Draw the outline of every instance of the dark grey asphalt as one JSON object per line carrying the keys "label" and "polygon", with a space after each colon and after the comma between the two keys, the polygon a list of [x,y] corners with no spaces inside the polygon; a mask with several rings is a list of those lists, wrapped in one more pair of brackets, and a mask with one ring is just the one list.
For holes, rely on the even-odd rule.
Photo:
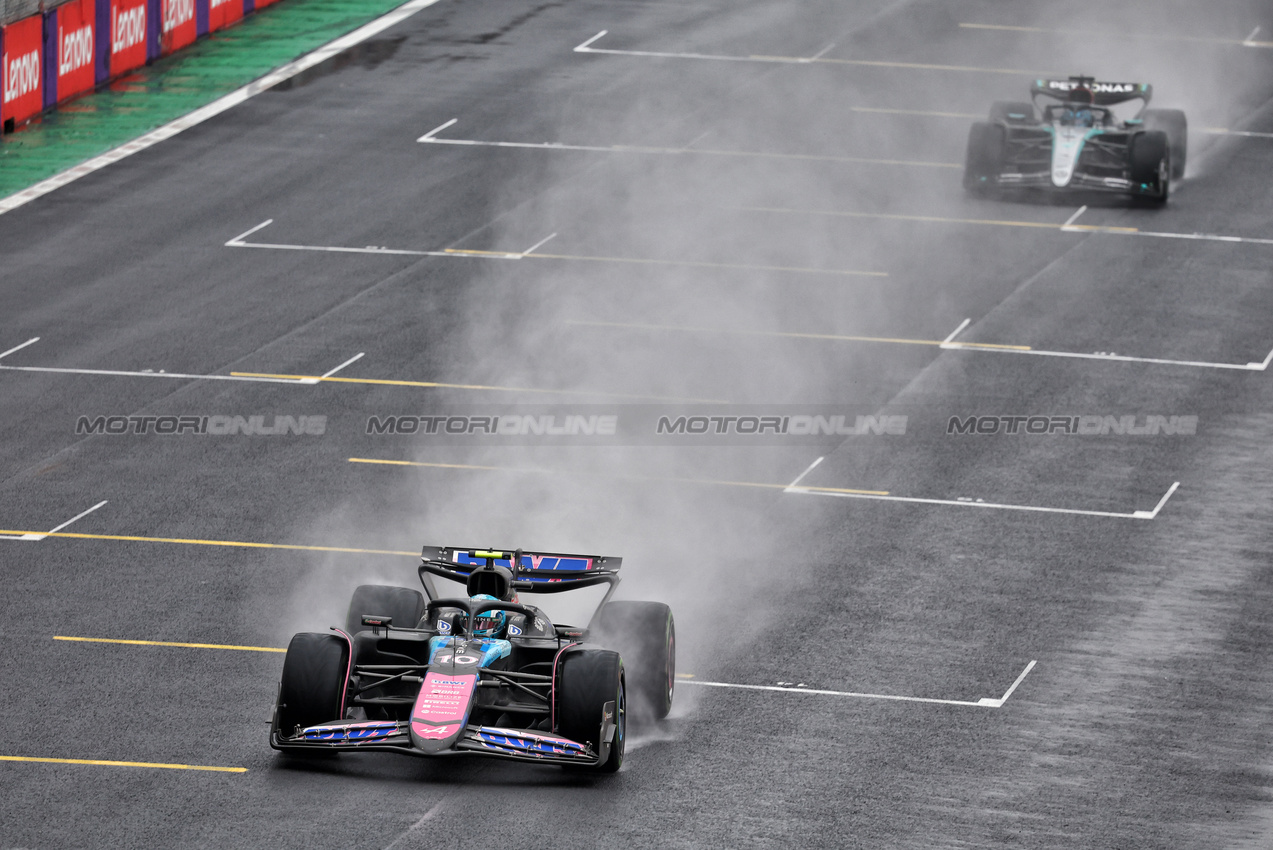
{"label": "dark grey asphalt", "polygon": [[[1038,71],[1148,81],[1193,124],[1190,173],[1163,211],[1092,200],[1079,225],[1273,238],[1273,138],[1222,136],[1204,127],[1273,134],[1273,51],[1239,42],[1273,38],[1270,3],[801,2],[440,2],[380,37],[381,43],[0,218],[0,352],[38,335],[3,365],[206,374],[320,375],[363,352],[339,377],[513,388],[500,390],[325,382],[317,386],[0,370],[0,530],[46,531],[105,499],[109,503],[65,530],[103,537],[0,541],[0,670],[5,698],[0,755],[246,767],[238,774],[0,760],[0,847],[744,847],[1261,848],[1273,843],[1273,542],[1269,514],[1273,404],[1267,372],[937,347],[967,317],[964,342],[1222,364],[1261,362],[1273,347],[1273,245],[1058,230],[1085,200],[970,200],[958,186],[968,117],[1021,94]],[[609,779],[482,761],[421,761],[372,754],[306,763],[277,756],[265,742],[281,654],[56,641],[54,635],[279,647],[294,633],[338,623],[352,586],[371,580],[414,581],[410,556],[206,545],[209,540],[412,551],[424,543],[522,546],[623,554],[626,595],[667,600],[678,615],[682,670],[699,680],[967,701],[1001,697],[1030,660],[1036,667],[1001,708],[708,687],[683,680],[669,721],[637,729],[626,767]],[[810,404],[908,416],[905,435],[855,436],[838,445],[471,445],[365,434],[368,416],[423,415],[464,405],[560,404],[559,414],[673,397],[805,410]],[[327,416],[323,436],[76,436],[81,415]],[[947,435],[951,416],[1198,416],[1194,436]],[[701,154],[600,153],[418,144],[417,137],[455,117],[448,138],[852,157],[896,163]],[[554,233],[535,259],[228,248],[225,242],[270,218],[249,243],[519,253]],[[668,58],[571,52],[604,28],[603,49],[740,56],[815,56],[946,68]],[[1153,520],[966,506],[957,500],[1120,514],[1153,510],[1174,481],[1180,486]],[[846,488],[936,501],[930,504],[837,498]],[[806,494],[783,494],[784,486],[821,455]],[[348,462],[353,457],[454,465],[413,468]]]}

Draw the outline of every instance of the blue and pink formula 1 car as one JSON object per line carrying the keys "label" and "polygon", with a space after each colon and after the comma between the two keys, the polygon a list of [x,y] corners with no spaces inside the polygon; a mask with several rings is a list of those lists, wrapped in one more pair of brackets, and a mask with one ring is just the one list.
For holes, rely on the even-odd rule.
{"label": "blue and pink formula 1 car", "polygon": [[[664,718],[671,709],[675,678],[675,639],[672,612],[663,603],[610,601],[619,580],[620,558],[516,551],[424,547],[419,574],[423,590],[366,584],[354,592],[344,630],[295,634],[287,650],[270,735],[270,746],[281,751],[388,751],[420,756],[474,754],[615,772],[622,765],[629,709],[654,718]],[[555,593],[603,585],[609,586],[586,628],[553,624],[541,610],[520,600],[520,594]],[[464,597],[439,598],[433,577],[461,583],[467,591]]]}

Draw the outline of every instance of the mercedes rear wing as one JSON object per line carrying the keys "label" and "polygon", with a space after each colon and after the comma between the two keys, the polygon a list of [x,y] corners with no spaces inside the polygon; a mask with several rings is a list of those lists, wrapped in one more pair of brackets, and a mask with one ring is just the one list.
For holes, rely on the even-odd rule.
{"label": "mercedes rear wing", "polygon": [[1075,76],[1067,80],[1045,79],[1036,79],[1031,87],[1031,98],[1045,97],[1064,102],[1071,102],[1106,107],[1138,99],[1142,101],[1142,108],[1148,104],[1152,96],[1152,86],[1148,84],[1123,82],[1101,82],[1091,77]]}

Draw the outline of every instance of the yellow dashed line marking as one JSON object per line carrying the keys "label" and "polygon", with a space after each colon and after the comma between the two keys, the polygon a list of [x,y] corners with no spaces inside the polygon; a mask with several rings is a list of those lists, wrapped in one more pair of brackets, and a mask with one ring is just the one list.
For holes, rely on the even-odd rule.
{"label": "yellow dashed line marking", "polygon": [[[852,112],[922,116],[929,117],[943,117],[965,119],[978,119],[984,117],[980,114],[922,110],[913,110],[893,108],[849,107]],[[956,164],[956,167],[963,167],[962,164]]]}
{"label": "yellow dashed line marking", "polygon": [[140,542],[145,542],[242,548],[254,548],[305,551],[331,552],[419,557],[419,551],[406,551],[308,545],[267,543],[223,540],[96,534],[85,533],[0,530],[0,535],[14,535],[37,534],[43,537],[54,538]]}
{"label": "yellow dashed line marking", "polygon": [[824,210],[802,210],[790,208],[756,207],[740,207],[743,211],[804,215],[811,215],[933,223],[1020,227],[1055,230],[1118,233],[1134,233],[1139,232],[1138,228],[1094,225],[1079,225],[1059,223],[985,219],[973,219],[905,214],[895,214]]}
{"label": "yellow dashed line marking", "polygon": [[632,258],[534,253],[519,254],[507,252],[467,249],[446,248],[444,253],[483,256],[494,256],[504,258],[511,256],[530,258],[618,263],[719,269],[784,272],[841,276],[887,277],[888,272],[855,270],[844,270],[796,267],[768,266],[708,262],[702,261],[682,261],[641,258]]}
{"label": "yellow dashed line marking", "polygon": [[269,378],[355,384],[493,391],[633,399],[676,402],[726,403],[719,399],[690,398],[618,393],[584,390],[549,389],[491,385],[482,385],[387,379],[360,378],[308,375],[287,375],[283,374],[232,372],[231,377]]}
{"label": "yellow dashed line marking", "polygon": [[939,64],[874,60],[839,59],[822,57],[816,58],[790,57],[753,54],[746,58],[757,61],[786,62],[801,64],[833,64],[855,66],[965,72],[1008,74],[1018,76],[1052,77],[1053,73],[1034,70]]}
{"label": "yellow dashed line marking", "polygon": [[[640,323],[627,323],[575,320],[566,320],[564,324],[580,326],[620,328],[640,330],[700,333],[713,333],[765,337],[834,341],[935,346],[942,346],[944,341],[938,340],[808,333],[661,325]],[[980,343],[945,343],[952,346],[1020,350],[1030,350],[1030,346]]]}
{"label": "yellow dashed line marking", "polygon": [[276,653],[286,653],[286,648],[199,643],[141,640],[96,638],[58,635],[52,638],[59,641],[132,645],[229,650]]}
{"label": "yellow dashed line marking", "polygon": [[235,773],[245,773],[249,769],[242,767],[205,766],[199,765],[87,759],[76,759],[18,756],[0,755],[0,761],[102,766],[117,767],[152,768],[178,770]]}

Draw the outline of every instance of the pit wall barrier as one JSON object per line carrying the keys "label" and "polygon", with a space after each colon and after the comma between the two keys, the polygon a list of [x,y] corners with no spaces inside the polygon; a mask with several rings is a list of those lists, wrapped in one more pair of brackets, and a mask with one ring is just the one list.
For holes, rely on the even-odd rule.
{"label": "pit wall barrier", "polygon": [[278,0],[71,0],[46,11],[0,26],[0,125],[6,134],[43,112],[184,47]]}

